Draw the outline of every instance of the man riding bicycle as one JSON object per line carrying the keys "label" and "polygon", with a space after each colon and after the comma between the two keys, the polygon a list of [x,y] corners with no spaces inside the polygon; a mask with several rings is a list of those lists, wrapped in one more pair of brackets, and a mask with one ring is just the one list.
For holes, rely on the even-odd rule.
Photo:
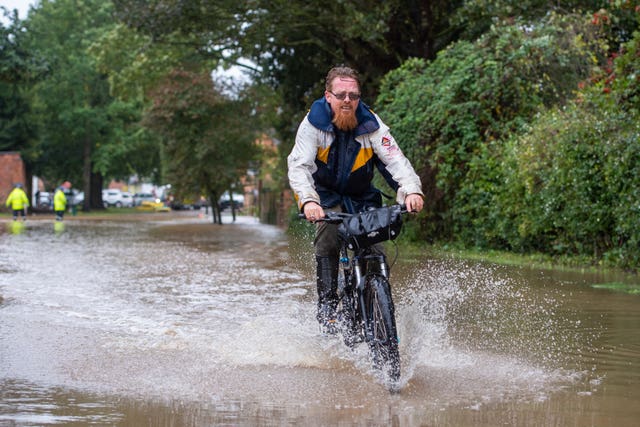
{"label": "man riding bicycle", "polygon": [[[397,201],[406,205],[408,211],[419,212],[423,207],[423,196],[420,179],[390,133],[389,129],[369,107],[360,101],[360,80],[357,72],[350,67],[340,66],[331,69],[326,76],[324,97],[316,100],[298,128],[294,147],[288,157],[288,177],[299,207],[306,219],[312,222],[325,216],[325,210],[342,212],[355,213],[382,206],[381,192],[372,185],[375,167],[397,193]],[[316,234],[314,243],[317,268],[318,320],[326,333],[335,333],[338,279],[339,248],[337,225],[319,221],[316,225]],[[375,248],[382,252],[382,244]]]}

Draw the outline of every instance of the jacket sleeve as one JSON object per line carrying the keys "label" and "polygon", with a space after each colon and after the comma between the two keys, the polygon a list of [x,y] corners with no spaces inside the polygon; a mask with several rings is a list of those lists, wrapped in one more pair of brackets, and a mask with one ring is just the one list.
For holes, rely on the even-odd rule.
{"label": "jacket sleeve", "polygon": [[422,190],[421,181],[411,164],[404,154],[391,134],[389,128],[376,116],[381,127],[370,136],[373,149],[375,153],[382,162],[388,174],[398,185],[397,194],[397,203],[403,203],[406,196],[410,194],[419,194],[424,197]]}
{"label": "jacket sleeve", "polygon": [[316,172],[317,168],[315,161],[317,155],[318,145],[318,131],[309,121],[306,116],[299,126],[297,133],[294,146],[287,159],[289,184],[292,189],[299,208],[301,209],[305,203],[313,201],[320,204],[320,198],[315,188],[314,181],[312,175]]}

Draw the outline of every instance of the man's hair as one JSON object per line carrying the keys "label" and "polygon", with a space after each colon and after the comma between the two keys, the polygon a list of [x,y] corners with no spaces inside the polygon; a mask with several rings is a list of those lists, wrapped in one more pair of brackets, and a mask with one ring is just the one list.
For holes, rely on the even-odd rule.
{"label": "man's hair", "polygon": [[332,90],[331,85],[334,79],[338,77],[342,77],[347,78],[354,79],[358,85],[358,89],[361,86],[359,74],[356,70],[346,66],[342,65],[331,68],[326,76],[325,85],[325,89],[328,91]]}

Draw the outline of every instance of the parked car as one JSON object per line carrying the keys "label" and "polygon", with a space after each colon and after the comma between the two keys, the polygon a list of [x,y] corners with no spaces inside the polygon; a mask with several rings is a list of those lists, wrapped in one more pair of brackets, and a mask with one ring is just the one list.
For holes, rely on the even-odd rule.
{"label": "parked car", "polygon": [[[231,208],[231,200],[227,191],[219,200],[219,205],[221,210],[225,210]],[[242,209],[244,206],[244,195],[236,193],[233,193],[233,200],[235,209]]]}
{"label": "parked car", "polygon": [[47,210],[51,210],[53,205],[53,195],[48,192],[41,191],[37,192],[37,197],[36,206],[38,209]]}
{"label": "parked car", "polygon": [[135,208],[138,210],[150,212],[169,212],[170,208],[166,206],[163,202],[159,201],[143,201],[140,205]]}
{"label": "parked car", "polygon": [[172,210],[198,210],[204,207],[208,207],[208,202],[203,197],[198,200],[194,200],[193,198],[186,198],[181,200],[177,199],[172,199],[169,204]]}
{"label": "parked car", "polygon": [[125,207],[133,207],[133,194],[129,192],[122,192],[122,206]]}
{"label": "parked car", "polygon": [[134,206],[140,206],[144,201],[153,202],[155,203],[161,201],[156,196],[150,193],[135,193],[133,196],[133,202]]}
{"label": "parked car", "polygon": [[84,200],[84,192],[80,191],[76,189],[72,189],[64,192],[67,198],[67,204],[70,206],[78,205],[82,205]]}
{"label": "parked car", "polygon": [[117,189],[110,189],[102,191],[102,197],[103,203],[105,207],[133,207],[133,196],[131,193],[122,191]]}

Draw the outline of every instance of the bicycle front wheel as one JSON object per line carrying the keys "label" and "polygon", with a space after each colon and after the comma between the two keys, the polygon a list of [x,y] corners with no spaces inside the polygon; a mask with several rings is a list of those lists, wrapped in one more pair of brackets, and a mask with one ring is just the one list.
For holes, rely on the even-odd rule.
{"label": "bicycle front wheel", "polygon": [[366,335],[374,367],[387,375],[392,382],[398,381],[400,377],[400,359],[398,345],[399,341],[397,334],[394,309],[389,282],[385,277],[378,275],[372,275],[367,278],[363,292],[363,297],[366,325]]}

